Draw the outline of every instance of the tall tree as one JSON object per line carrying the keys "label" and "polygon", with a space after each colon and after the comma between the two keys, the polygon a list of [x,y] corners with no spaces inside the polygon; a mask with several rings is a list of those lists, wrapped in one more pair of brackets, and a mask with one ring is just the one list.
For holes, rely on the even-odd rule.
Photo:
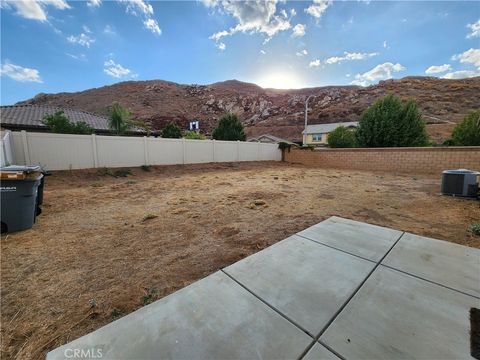
{"label": "tall tree", "polygon": [[131,118],[131,113],[127,109],[123,107],[118,103],[114,103],[111,108],[109,122],[109,128],[115,132],[118,135],[124,134],[127,131],[132,127]]}
{"label": "tall tree", "polygon": [[480,146],[480,111],[471,111],[460,123],[456,125],[453,131],[452,136],[453,144],[460,146]]}
{"label": "tall tree", "polygon": [[216,128],[212,134],[213,139],[220,140],[228,140],[233,141],[237,140],[244,141],[246,140],[246,136],[243,125],[235,114],[230,113],[221,117],[218,124]]}

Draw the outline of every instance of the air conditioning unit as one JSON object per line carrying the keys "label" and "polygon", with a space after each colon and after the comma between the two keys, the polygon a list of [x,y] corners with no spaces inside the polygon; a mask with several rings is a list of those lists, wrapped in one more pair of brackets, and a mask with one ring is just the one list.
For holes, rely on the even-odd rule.
{"label": "air conditioning unit", "polygon": [[441,192],[445,195],[459,196],[470,197],[478,197],[480,172],[473,171],[464,169],[459,169],[457,170],[447,170],[443,171],[442,176]]}

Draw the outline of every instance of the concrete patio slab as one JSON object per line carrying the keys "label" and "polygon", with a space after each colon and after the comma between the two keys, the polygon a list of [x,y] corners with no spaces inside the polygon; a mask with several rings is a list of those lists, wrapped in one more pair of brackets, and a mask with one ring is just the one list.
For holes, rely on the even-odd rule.
{"label": "concrete patio slab", "polygon": [[380,265],[321,337],[320,340],[343,357],[349,359],[392,359],[405,358],[428,359],[470,359],[469,318],[470,307],[479,307],[479,300],[471,296],[428,282]]}
{"label": "concrete patio slab", "polygon": [[340,358],[335,355],[322,345],[318,343],[315,343],[315,344],[309,352],[303,358],[303,360],[340,360]]}
{"label": "concrete patio slab", "polygon": [[405,233],[393,249],[381,263],[386,265],[425,279],[480,298],[480,250],[443,241]]}
{"label": "concrete patio slab", "polygon": [[317,336],[344,303],[354,292],[373,269],[375,264],[371,262],[294,235],[260,252],[246,258],[224,269],[224,271],[268,304],[282,313],[313,336]]}
{"label": "concrete patio slab", "polygon": [[379,262],[396,241],[403,233],[400,231],[333,216],[322,222],[298,233],[298,235],[308,238],[329,246],[339,249],[375,262]]}
{"label": "concrete patio slab", "polygon": [[73,356],[75,349],[100,351],[102,359],[293,359],[303,352],[313,339],[259,300],[222,272],[217,272],[165,298],[132,313],[96,331],[78,339],[49,353],[46,359],[65,359]]}

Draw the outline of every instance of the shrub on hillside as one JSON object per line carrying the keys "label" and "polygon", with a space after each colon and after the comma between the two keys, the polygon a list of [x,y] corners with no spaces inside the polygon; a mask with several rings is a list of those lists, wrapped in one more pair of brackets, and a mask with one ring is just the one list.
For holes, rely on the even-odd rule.
{"label": "shrub on hillside", "polygon": [[341,126],[329,133],[328,138],[328,145],[333,148],[351,148],[356,146],[356,130],[342,126]]}
{"label": "shrub on hillside", "polygon": [[246,135],[242,124],[236,115],[230,113],[220,118],[217,128],[213,131],[212,135],[213,139],[220,140],[228,140],[233,141],[237,140],[244,141],[246,140]]}
{"label": "shrub on hillside", "polygon": [[200,133],[198,133],[194,131],[187,131],[186,133],[185,131],[184,138],[186,139],[206,140],[206,136]]}
{"label": "shrub on hillside", "polygon": [[426,146],[428,142],[428,137],[425,128],[425,123],[421,118],[421,114],[415,102],[411,100],[404,102],[394,95],[388,95],[379,99],[365,111],[362,115],[357,132],[357,138],[359,146],[364,147],[399,147]]}
{"label": "shrub on hillside", "polygon": [[43,123],[50,128],[52,132],[56,133],[71,134],[90,134],[94,133],[94,128],[93,128],[85,122],[81,121],[75,123],[70,121],[63,111],[59,111],[51,115],[46,115],[43,119]]}
{"label": "shrub on hillside", "polygon": [[464,146],[480,146],[480,111],[472,111],[465,117],[463,121],[458,124],[454,129],[452,133],[452,141],[453,145]]}
{"label": "shrub on hillside", "polygon": [[181,138],[182,136],[181,130],[179,126],[177,124],[170,122],[172,123],[168,123],[162,131],[162,132],[161,136],[164,138]]}

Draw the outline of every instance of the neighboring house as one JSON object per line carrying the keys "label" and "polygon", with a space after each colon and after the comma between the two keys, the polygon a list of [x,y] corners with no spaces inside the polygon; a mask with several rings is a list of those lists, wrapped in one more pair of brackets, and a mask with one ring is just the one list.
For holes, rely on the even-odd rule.
{"label": "neighboring house", "polygon": [[307,125],[307,129],[302,132],[303,136],[303,140],[306,145],[310,145],[323,146],[328,144],[328,134],[337,128],[343,126],[349,128],[358,128],[358,122],[340,122],[342,123],[319,124]]}
{"label": "neighboring house", "polygon": [[282,142],[291,143],[293,143],[289,141],[275,136],[270,134],[264,134],[259,136],[251,138],[246,141],[250,142],[254,142],[271,143],[277,143]]}
{"label": "neighboring house", "polygon": [[63,110],[65,114],[71,122],[76,122],[83,121],[95,129],[95,133],[100,134],[105,134],[112,133],[108,126],[109,118],[82,111],[41,105],[14,105],[12,106],[0,106],[0,121],[3,128],[15,131],[24,130],[35,132],[48,132],[49,128],[42,123],[44,116],[54,114],[55,112]]}

